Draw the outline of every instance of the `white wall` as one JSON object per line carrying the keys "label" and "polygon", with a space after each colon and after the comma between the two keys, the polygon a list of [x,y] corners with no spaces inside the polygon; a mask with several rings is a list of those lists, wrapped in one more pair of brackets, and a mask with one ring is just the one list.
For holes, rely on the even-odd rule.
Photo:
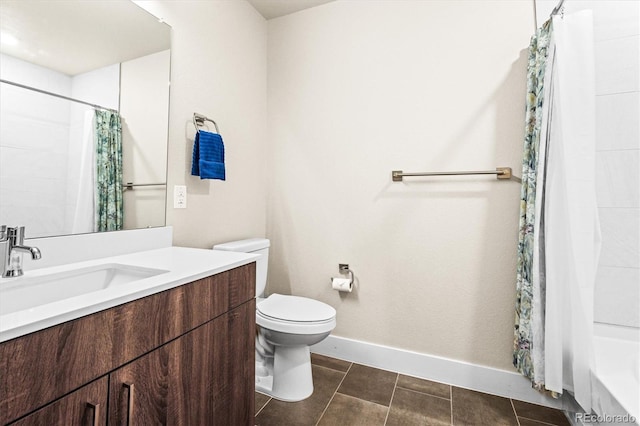
{"label": "white wall", "polygon": [[[120,111],[123,118],[122,129],[123,157],[123,183],[131,182],[135,184],[166,183],[167,153],[166,146],[168,130],[170,51],[168,50],[121,63],[121,94]],[[136,229],[149,227],[164,226],[166,206],[166,186],[137,187],[124,191],[124,229]]]}
{"label": "white wall", "polygon": [[[602,236],[602,247],[595,289],[594,317],[596,322],[640,329],[640,112],[640,2],[621,0],[616,1],[608,0],[593,1],[573,0],[565,2],[565,14],[587,9],[593,10],[594,21],[596,84],[596,185]],[[537,0],[536,5],[539,24],[547,17],[555,2]]]}
{"label": "white wall", "polygon": [[[266,112],[266,21],[246,1],[205,1],[189,0],[177,2],[151,0],[135,2],[172,26],[170,111],[169,126],[167,224],[174,227],[174,245],[209,248],[215,243],[241,238],[265,235],[266,219],[266,155],[267,149]],[[194,111],[215,119],[218,124],[225,142],[227,178],[226,182],[205,180],[190,176],[194,130],[191,122]],[[173,209],[173,188],[176,184],[187,185],[188,196],[187,209]]]}
{"label": "white wall", "polygon": [[99,105],[103,107],[118,110],[120,102],[120,64],[117,63],[73,76],[72,81],[71,97],[75,99]]}
{"label": "white wall", "polygon": [[[491,177],[413,178],[401,183],[391,183],[391,170],[420,171],[473,170],[510,166],[520,176],[524,125],[524,103],[526,88],[526,50],[535,25],[532,2],[476,1],[338,1],[269,21],[268,101],[270,154],[267,234],[272,244],[268,291],[310,296],[336,307],[338,323],[334,335],[511,370],[515,295],[515,274],[520,184],[514,181],[499,181]],[[358,278],[357,289],[346,297],[330,290],[329,278],[338,275],[338,263],[349,263]]]}

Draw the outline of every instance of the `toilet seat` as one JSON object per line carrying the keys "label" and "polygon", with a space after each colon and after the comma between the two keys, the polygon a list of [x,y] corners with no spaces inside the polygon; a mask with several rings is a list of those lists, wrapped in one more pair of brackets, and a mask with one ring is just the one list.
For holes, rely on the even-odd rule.
{"label": "toilet seat", "polygon": [[275,293],[257,304],[256,311],[256,323],[265,328],[275,331],[294,334],[312,334],[329,332],[335,328],[336,322],[335,318],[336,312],[334,308],[322,302],[304,297],[284,295]]}

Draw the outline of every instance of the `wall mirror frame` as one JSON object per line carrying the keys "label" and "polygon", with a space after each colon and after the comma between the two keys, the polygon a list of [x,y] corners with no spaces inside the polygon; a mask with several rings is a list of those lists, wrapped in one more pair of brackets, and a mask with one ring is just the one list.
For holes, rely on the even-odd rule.
{"label": "wall mirror frame", "polygon": [[[10,226],[25,225],[27,239],[113,230],[124,230],[166,226],[166,200],[171,28],[130,0],[1,0],[0,5],[0,165],[0,223]],[[121,123],[121,194],[123,218],[118,228],[102,229],[96,223],[98,205],[103,202],[97,194],[96,143],[96,111],[114,111]]]}

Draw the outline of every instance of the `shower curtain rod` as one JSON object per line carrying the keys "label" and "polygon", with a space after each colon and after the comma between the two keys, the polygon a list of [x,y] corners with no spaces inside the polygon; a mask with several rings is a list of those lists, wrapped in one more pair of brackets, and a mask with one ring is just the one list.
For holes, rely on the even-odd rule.
{"label": "shower curtain rod", "polygon": [[556,7],[553,9],[550,15],[551,16],[558,14],[561,10],[565,1],[566,0],[560,0]]}
{"label": "shower curtain rod", "polygon": [[76,99],[62,95],[40,89],[6,80],[0,78],[0,82],[40,93],[52,96],[74,102],[86,105],[98,109],[110,111],[115,113],[119,112],[116,110]]}

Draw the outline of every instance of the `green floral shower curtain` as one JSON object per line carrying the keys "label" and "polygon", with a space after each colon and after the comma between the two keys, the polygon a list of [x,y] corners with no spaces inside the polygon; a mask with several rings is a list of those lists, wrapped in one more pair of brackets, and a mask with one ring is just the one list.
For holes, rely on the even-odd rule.
{"label": "green floral shower curtain", "polygon": [[102,231],[119,230],[123,228],[123,196],[121,119],[117,112],[95,110],[95,124],[96,168],[95,172],[96,190],[96,231]]}
{"label": "green floral shower curtain", "polygon": [[536,239],[542,236],[534,234],[536,220],[541,221],[536,216],[536,190],[544,191],[536,186],[542,184],[544,170],[538,170],[541,166],[540,149],[541,131],[543,127],[543,106],[545,94],[550,89],[544,87],[545,75],[547,68],[549,43],[551,38],[551,21],[547,21],[531,39],[528,62],[525,134],[522,173],[517,269],[517,290],[513,364],[522,374],[532,380],[534,389],[544,390],[544,356],[543,339],[539,337],[544,335],[544,308],[539,302],[544,294],[544,277],[538,276],[534,277],[534,255],[536,244]]}

